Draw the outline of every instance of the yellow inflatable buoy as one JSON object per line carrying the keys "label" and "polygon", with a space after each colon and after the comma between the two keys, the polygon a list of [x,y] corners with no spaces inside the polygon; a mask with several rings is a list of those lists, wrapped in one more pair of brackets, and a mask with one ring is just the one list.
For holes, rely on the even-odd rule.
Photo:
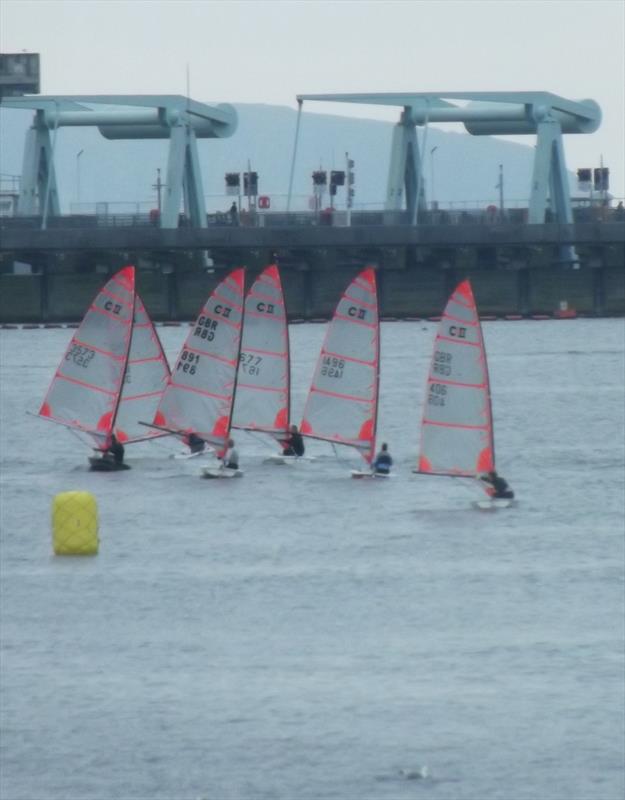
{"label": "yellow inflatable buoy", "polygon": [[92,494],[82,491],[69,491],[57,494],[53,500],[52,511],[53,547],[55,555],[90,555],[97,554],[99,545],[98,532],[98,512],[96,500]]}

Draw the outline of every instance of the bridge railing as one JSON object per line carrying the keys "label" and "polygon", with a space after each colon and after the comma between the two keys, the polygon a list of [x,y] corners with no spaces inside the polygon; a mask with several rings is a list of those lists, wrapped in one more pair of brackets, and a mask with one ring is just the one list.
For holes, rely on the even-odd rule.
{"label": "bridge railing", "polygon": [[[234,221],[228,214],[218,212],[207,215],[207,227],[253,227],[276,228],[326,226],[343,227],[348,224],[346,211],[328,209],[318,212],[241,212]],[[527,208],[510,208],[502,212],[498,209],[474,210],[450,209],[424,211],[419,213],[418,223],[424,225],[494,225],[502,223],[524,225],[529,221]],[[152,211],[148,213],[71,214],[47,217],[45,227],[49,229],[72,229],[138,227],[159,227],[159,216]],[[402,226],[411,224],[406,211],[352,211],[349,223],[352,227],[391,226]],[[625,220],[625,211],[622,204],[615,207],[580,207],[573,210],[574,222],[613,222]],[[17,230],[36,229],[44,228],[42,216],[0,216],[0,228]],[[190,223],[183,213],[179,216],[179,227],[190,227]],[[552,222],[548,213],[544,222]]]}

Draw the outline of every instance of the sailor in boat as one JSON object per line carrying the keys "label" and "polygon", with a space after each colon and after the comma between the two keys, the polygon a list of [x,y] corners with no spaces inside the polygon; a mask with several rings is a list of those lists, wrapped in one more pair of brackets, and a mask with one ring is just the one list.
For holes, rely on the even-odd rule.
{"label": "sailor in boat", "polygon": [[375,474],[386,475],[390,474],[390,469],[392,465],[393,461],[388,449],[387,443],[382,443],[381,448],[372,464],[372,472]]}
{"label": "sailor in boat", "polygon": [[194,454],[203,452],[205,448],[205,441],[196,434],[190,431],[184,438],[184,442],[189,448],[191,453]]}
{"label": "sailor in boat", "polygon": [[299,431],[297,425],[293,424],[290,426],[287,439],[282,442],[283,450],[282,456],[303,456],[305,452],[304,438]]}
{"label": "sailor in boat", "polygon": [[223,466],[228,469],[235,470],[239,470],[239,460],[238,453],[235,447],[234,439],[229,439],[227,443],[227,449],[222,460]]}
{"label": "sailor in boat", "polygon": [[108,460],[112,460],[115,464],[119,466],[123,464],[125,451],[123,444],[119,441],[114,433],[111,433],[111,437],[107,447],[103,450],[104,456],[102,456]]}
{"label": "sailor in boat", "polygon": [[514,493],[505,479],[497,474],[497,472],[493,470],[480,476],[480,480],[486,484],[486,491],[492,499],[514,499]]}

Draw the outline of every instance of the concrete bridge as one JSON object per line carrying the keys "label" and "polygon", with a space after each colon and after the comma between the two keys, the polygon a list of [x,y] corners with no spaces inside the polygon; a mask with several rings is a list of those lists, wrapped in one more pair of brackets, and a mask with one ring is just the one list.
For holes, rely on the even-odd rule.
{"label": "concrete bridge", "polygon": [[[244,264],[252,276],[273,261],[280,265],[290,318],[315,319],[329,316],[343,287],[365,263],[378,267],[382,315],[393,317],[424,317],[439,314],[452,287],[463,277],[471,278],[481,314],[526,317],[555,313],[563,303],[581,315],[625,315],[625,223],[620,221],[533,225],[497,222],[491,224],[419,225],[356,224],[348,228],[306,223],[258,227],[211,225],[205,228],[162,229],[148,224],[104,227],[94,224],[79,228],[66,218],[65,225],[42,230],[20,218],[1,224],[0,256],[0,323],[77,321],[108,274],[131,262],[139,267],[139,290],[153,318],[164,321],[190,320],[225,270]],[[580,261],[561,261],[562,252],[574,248]],[[33,274],[13,274],[15,261]]]}

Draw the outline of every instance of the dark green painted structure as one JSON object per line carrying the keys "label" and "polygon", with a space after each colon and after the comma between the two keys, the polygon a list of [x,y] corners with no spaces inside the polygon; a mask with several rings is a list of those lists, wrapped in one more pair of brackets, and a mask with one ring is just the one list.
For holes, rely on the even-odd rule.
{"label": "dark green painted structure", "polygon": [[[279,227],[214,227],[164,230],[147,226],[39,229],[24,227],[13,220],[0,226],[0,323],[78,321],[107,276],[128,263],[139,269],[139,291],[155,320],[192,320],[210,291],[227,269],[245,265],[251,277],[274,261],[280,266],[291,318],[313,319],[330,315],[345,284],[366,264],[378,267],[382,315],[390,317],[421,317],[438,315],[457,280],[470,276],[482,315],[516,315],[553,314],[564,301],[581,315],[625,315],[625,222],[618,221],[577,223],[573,225],[481,224],[428,225],[418,226],[365,224],[349,227],[296,224]],[[13,275],[15,262],[30,264],[34,275]],[[564,244],[575,250],[578,262],[560,261]]]}

